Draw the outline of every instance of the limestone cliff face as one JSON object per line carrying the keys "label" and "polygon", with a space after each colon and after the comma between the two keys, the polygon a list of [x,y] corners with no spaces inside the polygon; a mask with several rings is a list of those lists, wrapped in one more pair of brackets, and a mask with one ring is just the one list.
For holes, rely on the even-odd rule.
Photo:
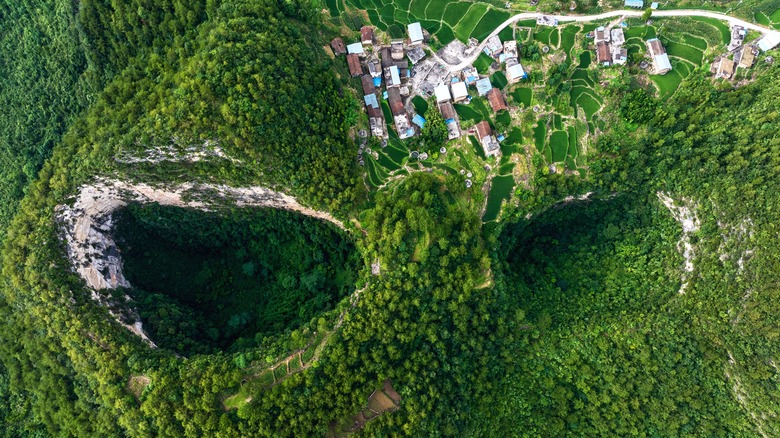
{"label": "limestone cliff face", "polygon": [[[145,184],[135,184],[112,180],[99,180],[95,184],[82,186],[73,205],[58,205],[55,213],[73,270],[80,275],[92,290],[92,298],[103,305],[108,305],[107,297],[98,291],[132,286],[124,276],[121,256],[113,236],[113,213],[130,202],[147,203],[157,203],[164,205],[209,210],[219,206],[232,205],[243,207],[262,207],[289,210],[330,222],[342,229],[344,225],[328,213],[311,209],[301,205],[294,197],[259,186],[236,188],[224,186],[184,184],[164,187],[155,187]],[[123,322],[121,316],[110,310],[113,317],[124,326],[153,346],[153,342],[146,336],[137,313],[124,316],[125,322],[128,318],[135,320],[129,324]]]}

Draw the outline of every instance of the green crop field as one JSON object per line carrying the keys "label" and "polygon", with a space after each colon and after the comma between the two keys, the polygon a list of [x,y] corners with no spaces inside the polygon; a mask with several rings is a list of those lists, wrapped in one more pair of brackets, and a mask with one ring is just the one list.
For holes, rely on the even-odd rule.
{"label": "green crop field", "polygon": [[465,2],[454,2],[448,4],[445,9],[443,16],[443,21],[453,27],[465,16],[471,5],[471,3]]}
{"label": "green crop field", "polygon": [[666,49],[669,56],[673,56],[685,59],[696,65],[701,65],[703,57],[703,52],[695,47],[688,45],[671,41],[666,43]]}
{"label": "green crop field", "polygon": [[423,97],[419,96],[415,96],[412,100],[413,105],[415,109],[418,114],[423,115],[427,112],[428,108],[428,104],[427,102]]}
{"label": "green crop field", "polygon": [[510,17],[509,13],[504,11],[500,11],[493,9],[489,9],[483,16],[472,32],[471,37],[481,40],[485,39],[493,30]]}
{"label": "green crop field", "polygon": [[566,53],[568,59],[571,63],[571,52],[575,42],[575,37],[579,30],[579,27],[570,25],[565,27],[561,33],[561,46],[562,50]]}
{"label": "green crop field", "polygon": [[567,153],[568,156],[574,159],[578,156],[577,143],[577,134],[575,126],[569,126],[567,129],[569,143],[569,147]]}
{"label": "green crop field", "polygon": [[501,206],[504,200],[508,200],[509,199],[515,184],[514,179],[512,175],[494,177],[491,183],[491,187],[487,202],[485,213],[482,221],[487,222],[495,220],[499,215]]}
{"label": "green crop field", "polygon": [[501,123],[507,126],[511,125],[511,116],[508,111],[504,110],[496,114],[496,122]]}
{"label": "green crop field", "polygon": [[488,70],[490,66],[495,60],[483,52],[482,51],[476,61],[472,64],[478,71],[481,74],[485,74]]}
{"label": "green crop field", "polygon": [[721,21],[717,19],[705,17],[691,17],[691,19],[697,21],[701,22],[706,23],[714,27],[720,32],[721,36],[722,44],[727,45],[730,40],[730,32],[729,28],[726,24]]}
{"label": "green crop field", "polygon": [[430,20],[435,20],[439,21],[443,18],[445,10],[449,2],[442,0],[432,0],[428,5],[425,11],[425,17]]}
{"label": "green crop field", "polygon": [[559,31],[557,27],[553,28],[552,32],[550,34],[549,39],[549,43],[550,45],[555,47],[556,49],[560,44],[560,40]]}
{"label": "green crop field", "polygon": [[651,75],[650,78],[655,84],[659,91],[659,96],[664,99],[670,97],[677,89],[683,79],[681,75],[674,70],[673,70],[664,75]]}
{"label": "green crop field", "polygon": [[585,113],[587,118],[590,119],[601,107],[600,102],[591,94],[587,92],[582,92],[576,100],[576,104],[583,109]]}
{"label": "green crop field", "polygon": [[487,8],[484,4],[474,3],[454,28],[455,34],[461,41],[467,41],[469,38],[472,32],[487,10]]}
{"label": "green crop field", "polygon": [[495,87],[503,90],[506,86],[508,82],[503,72],[499,71],[498,71],[491,76],[491,82],[493,85]]}
{"label": "green crop field", "polygon": [[702,51],[706,50],[709,47],[706,40],[688,33],[682,34],[683,42],[696,48]]}
{"label": "green crop field", "polygon": [[473,136],[469,136],[469,140],[471,144],[474,149],[474,153],[479,157],[485,161],[486,157],[483,149],[481,145],[477,139]]}
{"label": "green crop field", "polygon": [[561,162],[565,160],[569,146],[569,142],[568,137],[566,131],[561,131],[557,130],[552,132],[550,139],[550,145],[552,153],[552,162]]}
{"label": "green crop field", "polygon": [[531,106],[532,99],[532,91],[530,88],[522,87],[516,87],[511,93],[517,103],[523,104],[526,108]]}
{"label": "green crop field", "polygon": [[523,139],[521,128],[513,127],[508,134],[503,143],[507,145],[513,145],[521,143]]}
{"label": "green crop field", "polygon": [[533,39],[544,45],[550,45],[550,36],[553,30],[552,28],[548,27],[543,27],[533,34]]}
{"label": "green crop field", "polygon": [[542,119],[538,121],[536,126],[534,127],[533,132],[535,145],[538,151],[542,152],[544,148],[547,134],[546,127],[546,121]]}
{"label": "green crop field", "polygon": [[585,51],[579,56],[580,62],[577,68],[584,69],[585,69],[589,67],[591,63],[591,54],[589,51]]}
{"label": "green crop field", "polygon": [[[425,19],[425,11],[428,6],[428,0],[412,0],[409,10],[411,14],[419,19]],[[389,4],[392,5],[392,3]]]}

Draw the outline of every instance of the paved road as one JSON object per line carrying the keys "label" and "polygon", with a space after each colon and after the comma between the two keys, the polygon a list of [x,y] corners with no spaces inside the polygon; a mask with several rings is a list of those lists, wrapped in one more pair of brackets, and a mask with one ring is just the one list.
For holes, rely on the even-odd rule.
{"label": "paved road", "polygon": [[[477,50],[460,64],[448,67],[450,71],[455,73],[472,64],[478,57],[485,45],[487,39],[498,34],[506,27],[520,20],[535,19],[543,15],[557,19],[560,22],[583,22],[598,21],[622,16],[631,17],[639,17],[645,12],[642,10],[618,10],[595,15],[551,15],[535,12],[521,13],[511,17],[500,25],[479,45]],[[731,25],[739,25],[751,30],[753,30],[763,33],[780,33],[772,29],[720,13],[702,10],[654,10],[652,16],[655,17],[690,17],[695,16],[712,18],[727,22]]]}

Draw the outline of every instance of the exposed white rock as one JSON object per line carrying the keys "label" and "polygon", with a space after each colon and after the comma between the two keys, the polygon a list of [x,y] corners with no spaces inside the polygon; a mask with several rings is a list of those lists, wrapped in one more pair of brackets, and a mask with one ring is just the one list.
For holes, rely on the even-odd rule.
{"label": "exposed white rock", "polygon": [[[130,287],[128,280],[124,277],[122,259],[113,236],[113,213],[130,202],[147,203],[157,203],[168,206],[185,207],[208,210],[227,203],[242,207],[263,207],[289,210],[330,222],[344,230],[343,224],[328,213],[311,209],[301,205],[294,197],[259,186],[236,188],[220,185],[205,185],[184,184],[162,188],[140,183],[136,184],[113,180],[100,180],[93,184],[82,186],[73,205],[57,205],[56,215],[72,266],[73,270],[81,276],[92,290],[92,299],[106,306],[108,301],[98,291],[105,289],[114,289],[120,287]],[[119,315],[110,311],[114,318],[131,331],[154,346],[144,332],[138,316],[132,324],[124,324]]]}
{"label": "exposed white rock", "polygon": [[137,155],[132,152],[124,150],[120,151],[117,155],[116,161],[127,164],[150,163],[159,163],[164,161],[175,162],[196,162],[210,158],[216,158],[229,160],[233,162],[239,161],[227,155],[215,141],[206,140],[201,144],[196,145],[180,146],[176,144],[177,139],[173,139],[173,143],[169,145],[157,146],[143,146],[143,155]]}
{"label": "exposed white rock", "polygon": [[657,192],[657,196],[664,206],[668,209],[675,220],[681,224],[683,233],[677,247],[682,254],[685,260],[683,267],[682,284],[679,293],[684,294],[688,285],[688,273],[692,272],[694,268],[693,262],[695,255],[695,249],[690,241],[690,234],[699,230],[701,225],[698,217],[695,212],[696,206],[691,200],[683,198],[681,204],[683,205],[678,205],[669,195],[663,192]]}

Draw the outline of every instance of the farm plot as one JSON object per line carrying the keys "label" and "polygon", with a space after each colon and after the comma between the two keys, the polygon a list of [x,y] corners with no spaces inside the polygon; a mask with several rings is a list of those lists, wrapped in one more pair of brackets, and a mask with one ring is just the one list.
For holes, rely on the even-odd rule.
{"label": "farm plot", "polygon": [[497,176],[492,179],[491,186],[487,201],[485,212],[483,216],[483,222],[488,222],[497,219],[504,201],[509,200],[515,184],[514,177],[511,175],[505,175],[503,176]]}
{"label": "farm plot", "polygon": [[668,55],[686,60],[697,66],[701,65],[703,57],[703,50],[697,49],[696,47],[686,44],[669,40],[666,45],[666,48]]}
{"label": "farm plot", "polygon": [[552,162],[563,162],[566,158],[569,147],[569,141],[567,131],[557,130],[552,132],[550,139],[550,145],[552,156]]}
{"label": "farm plot", "polygon": [[650,78],[654,83],[658,89],[660,97],[664,99],[670,97],[677,89],[684,78],[675,70],[673,70],[664,75],[651,75]]}
{"label": "farm plot", "polygon": [[478,71],[480,74],[484,74],[488,71],[490,66],[494,62],[494,59],[487,55],[482,51],[476,61],[472,64]]}
{"label": "farm plot", "polygon": [[471,33],[471,37],[481,40],[485,39],[493,30],[510,17],[510,13],[503,11],[499,11],[494,9],[490,9],[484,14],[479,22]]}
{"label": "farm plot", "polygon": [[473,3],[466,14],[461,19],[454,28],[455,36],[462,41],[467,41],[476,26],[487,11],[487,6],[479,3]]}
{"label": "farm plot", "polygon": [[503,72],[499,71],[492,76],[491,77],[491,82],[496,88],[503,89],[505,88],[508,82]]}
{"label": "farm plot", "polygon": [[542,119],[543,120],[539,120],[533,130],[533,133],[535,145],[538,151],[541,152],[544,150],[545,143],[547,135],[546,121]]}
{"label": "farm plot", "polygon": [[433,20],[440,21],[443,17],[448,4],[447,0],[432,0],[428,5],[425,11],[425,18],[429,20]]}
{"label": "farm plot", "polygon": [[443,17],[443,21],[447,24],[453,29],[458,23],[467,13],[472,3],[464,2],[452,2],[447,5],[444,12]]}
{"label": "farm plot", "polygon": [[727,45],[730,40],[730,30],[728,26],[720,20],[712,18],[706,17],[691,17],[692,20],[708,24],[717,29],[721,36],[721,45]]}
{"label": "farm plot", "polygon": [[532,96],[533,94],[532,89],[524,87],[517,87],[510,93],[513,97],[517,103],[523,104],[526,108],[530,107],[532,100]]}
{"label": "farm plot", "polygon": [[550,45],[550,35],[552,34],[553,28],[548,27],[544,27],[535,32],[533,36],[534,40],[535,40],[544,45]]}
{"label": "farm plot", "polygon": [[572,57],[571,52],[574,45],[576,36],[580,29],[576,26],[570,25],[562,29],[561,35],[561,46],[562,50],[566,53],[568,62],[571,62]]}
{"label": "farm plot", "polygon": [[448,24],[442,23],[439,31],[434,34],[435,37],[442,46],[446,45],[455,40],[455,36],[453,30]]}
{"label": "farm plot", "polygon": [[602,100],[590,87],[574,86],[571,90],[571,102],[583,110],[587,119],[591,119],[596,112],[601,108]]}

